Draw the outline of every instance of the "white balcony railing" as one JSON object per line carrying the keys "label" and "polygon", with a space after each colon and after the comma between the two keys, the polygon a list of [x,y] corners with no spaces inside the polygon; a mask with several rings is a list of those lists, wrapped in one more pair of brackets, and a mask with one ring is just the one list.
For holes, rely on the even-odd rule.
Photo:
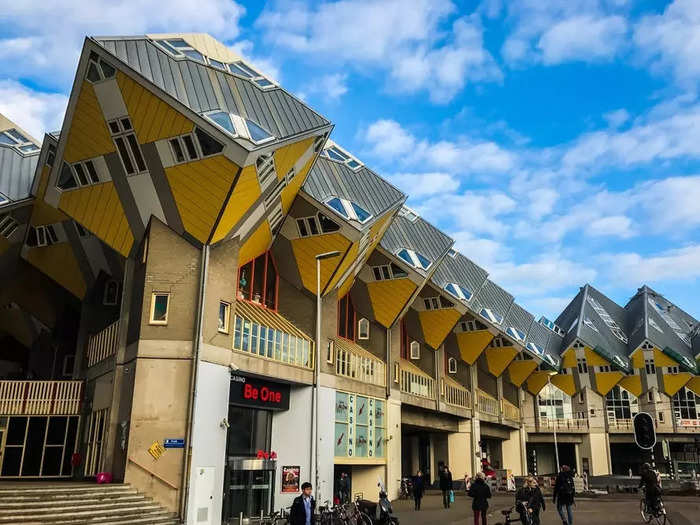
{"label": "white balcony railing", "polygon": [[354,350],[348,346],[336,342],[336,358],[335,367],[337,375],[360,381],[366,383],[381,386],[386,386],[386,367],[383,361],[366,353],[359,350]]}
{"label": "white balcony railing", "polygon": [[478,389],[477,393],[477,397],[478,409],[481,413],[497,417],[499,416],[499,404],[498,400],[484,392]]}
{"label": "white balcony railing", "polygon": [[446,404],[463,408],[470,408],[471,404],[471,394],[466,388],[450,384],[449,382],[445,382],[444,387],[444,400]]}
{"label": "white balcony railing", "polygon": [[609,429],[611,430],[634,431],[633,420],[631,419],[609,419],[608,421]]}
{"label": "white balcony railing", "polygon": [[82,397],[82,381],[23,381],[0,381],[0,415],[75,415],[80,413],[80,405]]}
{"label": "white balcony railing", "polygon": [[552,430],[556,429],[557,431],[578,430],[587,430],[589,427],[588,419],[575,419],[553,418],[539,417],[539,428],[541,431]]}
{"label": "white balcony railing", "polygon": [[503,408],[503,417],[511,421],[518,422],[520,421],[520,409],[516,406],[506,400],[502,400]]}
{"label": "white balcony railing", "polygon": [[118,345],[119,321],[116,321],[97,333],[90,336],[88,340],[87,349],[87,366],[90,367],[116,354]]}
{"label": "white balcony railing", "polygon": [[414,371],[403,365],[400,366],[400,390],[402,392],[434,400],[435,398],[435,380],[426,374]]}

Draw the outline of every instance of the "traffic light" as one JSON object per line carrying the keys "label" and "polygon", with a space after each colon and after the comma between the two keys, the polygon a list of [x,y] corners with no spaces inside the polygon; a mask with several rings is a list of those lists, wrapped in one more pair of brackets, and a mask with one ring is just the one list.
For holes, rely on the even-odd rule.
{"label": "traffic light", "polygon": [[641,412],[636,414],[633,421],[634,429],[635,441],[638,447],[647,450],[653,449],[656,443],[655,425],[652,416],[647,413]]}

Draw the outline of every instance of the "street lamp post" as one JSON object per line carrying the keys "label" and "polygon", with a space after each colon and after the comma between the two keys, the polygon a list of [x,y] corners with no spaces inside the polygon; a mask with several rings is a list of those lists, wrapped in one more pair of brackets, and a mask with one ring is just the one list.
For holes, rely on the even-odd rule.
{"label": "street lamp post", "polygon": [[[558,474],[560,467],[559,456],[558,452],[557,433],[557,428],[556,430],[557,423],[557,419],[555,416],[553,419],[554,422],[553,427],[553,433],[555,450],[556,466],[556,470]],[[548,386],[551,386],[551,377],[557,373],[555,372],[550,372],[547,377],[547,382]]]}
{"label": "street lamp post", "polygon": [[321,322],[322,316],[321,312],[322,308],[321,293],[321,261],[339,256],[341,253],[337,250],[316,255],[316,275],[317,279],[316,302],[316,335],[314,359],[314,380],[312,394],[312,424],[311,477],[314,481],[314,488],[318,500],[321,501],[318,462],[318,419],[319,373],[321,358]]}

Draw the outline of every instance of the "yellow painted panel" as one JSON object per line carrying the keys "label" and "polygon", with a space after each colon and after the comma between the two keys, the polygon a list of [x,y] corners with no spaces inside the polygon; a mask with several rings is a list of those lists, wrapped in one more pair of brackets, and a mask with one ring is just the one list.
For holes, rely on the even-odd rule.
{"label": "yellow painted panel", "polygon": [[[330,290],[337,285],[340,280],[357,259],[359,250],[359,242],[355,242],[351,244],[346,256],[342,259],[336,272],[328,284],[328,289]],[[350,278],[350,273],[347,280],[353,281]],[[342,295],[338,296],[342,298]]]}
{"label": "yellow painted panel", "polygon": [[454,327],[461,316],[460,312],[453,308],[430,310],[418,312],[418,315],[424,338],[427,344],[436,350],[442,344],[444,340]]}
{"label": "yellow painted panel", "polygon": [[256,201],[261,196],[261,191],[257,176],[256,167],[251,165],[243,169],[238,179],[217,227],[216,231],[211,242],[217,242],[224,238],[239,222],[243,216],[247,213]]}
{"label": "yellow painted panel", "polygon": [[179,135],[192,131],[194,124],[164,101],[156,96],[120,71],[116,77],[121,92],[139,142],[146,143]]}
{"label": "yellow painted panel", "polygon": [[343,297],[349,292],[352,287],[354,283],[354,279],[349,277],[347,278],[346,278],[344,282],[338,289],[338,297]]}
{"label": "yellow painted panel", "polygon": [[42,247],[29,248],[26,253],[26,257],[27,261],[71,293],[80,299],[84,298],[87,286],[83,278],[83,275],[70,243],[64,242],[48,246]]}
{"label": "yellow painted panel", "polygon": [[664,391],[670,396],[674,395],[692,379],[692,374],[686,372],[682,372],[677,374],[670,374],[664,373],[663,376]]}
{"label": "yellow painted panel", "polygon": [[547,384],[549,375],[548,372],[542,371],[536,371],[531,374],[527,380],[526,385],[527,389],[530,393],[537,396],[542,389]]}
{"label": "yellow painted panel", "polygon": [[464,361],[469,364],[472,365],[482,353],[493,338],[493,336],[488,330],[478,330],[480,331],[464,332],[460,332],[456,334],[457,341],[461,356]]}
{"label": "yellow painted panel", "polygon": [[644,358],[643,351],[640,347],[631,354],[631,364],[634,369],[641,369],[645,368]]}
{"label": "yellow painted panel", "polygon": [[[296,262],[298,270],[305,288],[313,293],[316,293],[316,255],[323,253],[337,250],[344,254],[350,245],[350,241],[339,233],[327,234],[291,240],[292,249]],[[326,259],[321,261],[321,284],[322,290],[326,285],[340,261],[341,257]]]}
{"label": "yellow painted panel", "polygon": [[665,354],[660,350],[654,347],[654,361],[656,368],[661,367],[678,366],[677,362]]}
{"label": "yellow painted panel", "polygon": [[239,267],[268,250],[272,240],[272,237],[268,222],[264,220],[252,235],[244,242],[239,251]]}
{"label": "yellow painted panel", "polygon": [[696,395],[700,396],[700,376],[695,376],[691,378],[691,379],[685,386],[695,393]]}
{"label": "yellow painted panel", "polygon": [[510,381],[519,388],[527,378],[537,367],[537,362],[533,360],[513,360],[508,367]]}
{"label": "yellow painted panel", "polygon": [[[274,154],[276,173],[278,180],[282,180],[287,174],[291,168],[295,165],[297,161],[313,144],[315,137],[309,137],[294,143],[287,145],[276,150]],[[309,159],[313,161],[313,156]]]}
{"label": "yellow painted panel", "polygon": [[569,374],[558,374],[551,377],[551,383],[558,388],[567,394],[567,395],[572,396],[576,393],[576,387],[573,375]]}
{"label": "yellow painted panel", "polygon": [[314,156],[312,156],[286,187],[282,191],[280,197],[284,214],[288,213],[293,201],[307,177],[313,163]]}
{"label": "yellow painted panel", "polygon": [[642,382],[641,379],[641,375],[630,375],[622,378],[618,384],[623,388],[637,397],[641,396],[643,392]]}
{"label": "yellow painted panel", "polygon": [[599,372],[595,373],[596,389],[600,394],[604,396],[623,378],[624,374],[618,371],[612,371],[610,372]]}
{"label": "yellow painted panel", "polygon": [[585,347],[584,350],[586,358],[587,364],[589,366],[603,366],[610,365],[609,361],[608,361],[602,357],[589,347]]}
{"label": "yellow painted panel", "polygon": [[414,292],[417,286],[414,282],[407,278],[379,281],[374,281],[367,283],[367,287],[375,318],[376,321],[386,328],[390,327],[392,322],[395,320]]}
{"label": "yellow painted panel", "polygon": [[219,155],[172,167],[165,170],[170,186],[186,231],[203,243],[207,242],[212,229],[222,207],[238,169],[236,165],[222,155]]}
{"label": "yellow painted panel", "polygon": [[103,155],[115,151],[115,147],[112,140],[100,106],[92,85],[85,81],[81,87],[68,135],[64,152],[64,159],[70,163]]}
{"label": "yellow painted panel", "polygon": [[485,355],[489,372],[498,378],[505,370],[518,353],[518,350],[514,347],[510,346],[508,347],[501,347],[499,348],[487,347],[485,351]]}
{"label": "yellow painted panel", "polygon": [[108,182],[68,192],[62,193],[58,207],[122,255],[128,256],[134,239],[123,209],[112,182]]}
{"label": "yellow painted panel", "polygon": [[577,366],[575,351],[572,347],[568,349],[562,355],[562,368],[573,368]]}

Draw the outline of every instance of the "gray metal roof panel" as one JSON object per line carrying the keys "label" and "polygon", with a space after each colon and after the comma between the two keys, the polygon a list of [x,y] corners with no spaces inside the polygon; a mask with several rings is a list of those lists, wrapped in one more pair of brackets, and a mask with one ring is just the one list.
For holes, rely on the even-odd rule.
{"label": "gray metal roof panel", "polygon": [[[262,89],[250,80],[244,79],[190,59],[175,59],[147,38],[131,38],[127,40],[107,37],[96,40],[104,49],[133,68],[151,82],[159,87],[194,111],[200,114],[219,109],[242,116],[247,116],[261,125],[278,138],[286,138],[319,127],[329,125],[330,122],[280,87]],[[225,89],[224,83],[218,80],[224,94],[225,107],[221,108],[214,91],[209,71],[214,71],[217,79],[223,76],[232,81],[246,108],[237,107],[230,85]]]}
{"label": "gray metal roof panel", "polygon": [[29,155],[23,155],[12,147],[0,146],[0,192],[12,201],[16,201],[28,198],[31,192],[31,187],[39,156],[39,152]]}
{"label": "gray metal roof panel", "polygon": [[595,309],[588,299],[588,293],[596,300],[600,302],[602,294],[593,288],[587,285],[587,296],[586,301],[583,306],[583,315],[578,324],[579,334],[580,339],[587,345],[595,350],[610,362],[627,370],[630,370],[630,365],[627,344],[616,337]]}
{"label": "gray metal roof panel", "polygon": [[549,334],[543,358],[548,364],[558,371],[561,366],[561,359],[560,355],[562,351],[564,339],[563,337],[547,329]]}
{"label": "gray metal roof panel", "polygon": [[[496,314],[503,317],[504,320],[514,301],[513,296],[497,285],[492,281],[487,279],[485,283],[480,290],[473,301],[475,310],[478,314],[482,308],[487,308]],[[505,323],[501,323],[500,327],[505,331]]]}
{"label": "gray metal roof panel", "polygon": [[625,307],[627,312],[626,317],[627,321],[625,327],[626,333],[629,339],[628,346],[628,355],[631,355],[645,340],[647,336],[646,315],[646,301],[644,292],[640,292],[635,295],[628,303]]}
{"label": "gray metal roof panel", "polygon": [[476,295],[488,278],[488,272],[460,253],[455,251],[453,257],[451,254],[444,258],[436,270],[432,277],[437,286],[443,289],[450,283],[455,283],[465,288],[472,293],[472,300]]}
{"label": "gray metal roof panel", "polygon": [[[533,318],[530,328],[529,328],[525,346],[535,353],[538,354],[544,354],[545,350],[546,350],[549,338],[549,334],[552,333],[548,328],[541,324]],[[531,342],[534,346],[535,350],[530,346]]]}
{"label": "gray metal roof panel", "polygon": [[345,165],[333,161],[321,155],[315,163],[304,184],[303,191],[321,203],[333,196],[341,197],[356,203],[376,217],[381,215],[393,206],[404,200],[406,196],[374,172],[364,166],[355,171]]}
{"label": "gray metal roof panel", "polygon": [[454,242],[450,237],[420,217],[413,220],[398,214],[392,222],[380,242],[381,246],[387,251],[394,254],[404,248],[420,253],[434,264],[450,249]]}
{"label": "gray metal roof panel", "polygon": [[[555,324],[561,328],[565,333],[563,344],[564,349],[568,347],[578,335],[579,329],[582,319],[580,318],[581,310],[584,298],[584,290],[582,287],[579,292],[556,319]],[[577,324],[574,329],[570,329],[575,321]]]}
{"label": "gray metal roof panel", "polygon": [[522,341],[516,341],[521,344],[525,344],[529,330],[534,320],[534,316],[519,305],[515,303],[513,303],[503,323],[504,331],[512,327],[522,332],[525,336]]}

